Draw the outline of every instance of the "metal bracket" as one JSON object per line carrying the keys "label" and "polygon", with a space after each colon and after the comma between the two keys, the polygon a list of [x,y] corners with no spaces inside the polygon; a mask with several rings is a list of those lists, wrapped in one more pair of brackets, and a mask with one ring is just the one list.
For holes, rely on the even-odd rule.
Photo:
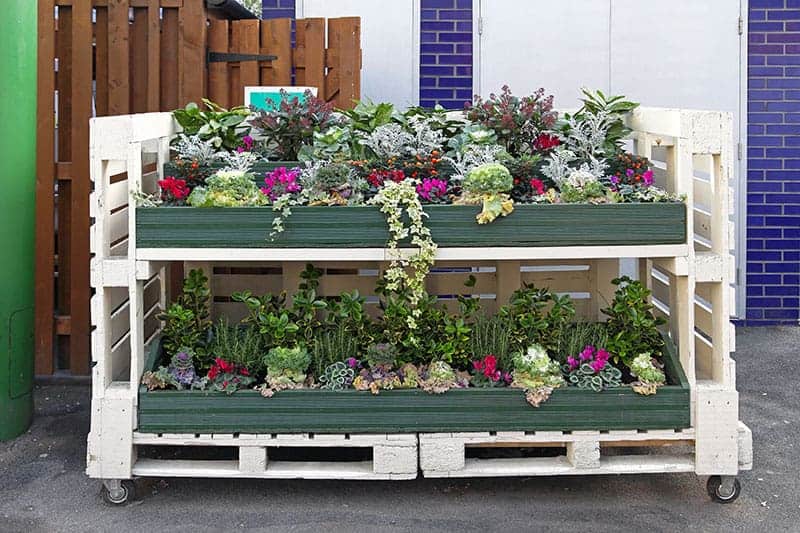
{"label": "metal bracket", "polygon": [[209,51],[207,55],[207,63],[234,62],[252,61],[269,62],[276,60],[278,57],[274,55],[243,54],[237,53],[231,53],[213,52]]}

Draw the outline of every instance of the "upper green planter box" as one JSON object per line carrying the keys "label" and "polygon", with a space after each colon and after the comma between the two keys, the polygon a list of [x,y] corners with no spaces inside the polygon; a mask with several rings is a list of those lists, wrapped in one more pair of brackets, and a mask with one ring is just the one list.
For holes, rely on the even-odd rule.
{"label": "upper green planter box", "polygon": [[[475,218],[480,210],[478,206],[429,205],[424,208],[429,217],[426,224],[431,229],[433,240],[441,247],[518,247],[660,245],[686,243],[686,206],[681,203],[631,203],[627,204],[565,204],[517,205],[511,215],[486,225],[477,225]],[[389,238],[385,217],[376,206],[358,207],[295,207],[284,223],[285,231],[269,239],[275,214],[270,207],[234,208],[202,208],[180,207],[136,208],[136,243],[138,248],[384,248]]]}

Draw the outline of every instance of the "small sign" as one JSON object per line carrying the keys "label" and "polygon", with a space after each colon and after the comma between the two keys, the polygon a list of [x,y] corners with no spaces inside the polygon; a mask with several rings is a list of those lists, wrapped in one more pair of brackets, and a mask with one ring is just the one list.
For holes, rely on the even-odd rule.
{"label": "small sign", "polygon": [[305,92],[310,90],[313,96],[317,96],[317,87],[275,87],[245,87],[245,96],[244,101],[246,106],[252,106],[258,109],[268,111],[276,109],[280,103],[281,99],[281,90],[286,91],[290,98],[297,97],[302,103],[305,99]]}

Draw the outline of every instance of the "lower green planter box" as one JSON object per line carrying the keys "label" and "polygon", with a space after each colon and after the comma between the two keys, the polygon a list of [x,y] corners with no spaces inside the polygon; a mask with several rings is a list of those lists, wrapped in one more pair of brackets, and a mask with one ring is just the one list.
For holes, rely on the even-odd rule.
{"label": "lower green planter box", "polygon": [[[141,386],[138,410],[139,432],[151,433],[406,433],[429,432],[621,430],[682,429],[690,426],[690,388],[671,345],[665,359],[668,383],[653,396],[640,396],[627,386],[598,393],[574,388],[555,389],[550,399],[536,409],[527,403],[521,390],[504,388],[486,389],[480,388],[453,390],[441,395],[432,395],[420,390],[383,391],[379,395],[353,390],[340,391],[304,390],[282,391],[267,399],[252,390],[238,392],[232,395],[199,391],[148,391]],[[148,368],[155,366],[156,354],[152,355]]]}
{"label": "lower green planter box", "polygon": [[[433,240],[441,247],[522,247],[642,245],[686,244],[686,206],[681,203],[629,203],[625,204],[556,204],[518,205],[511,215],[486,225],[478,225],[474,217],[481,209],[477,206],[435,205],[424,206],[429,216],[426,222],[432,233]],[[136,209],[136,244],[138,248],[384,248],[389,237],[385,218],[378,208],[370,206],[346,207],[316,207],[305,206],[292,208],[292,214],[284,220],[285,230],[270,241],[269,236],[275,214],[270,207],[224,208],[161,207]]]}

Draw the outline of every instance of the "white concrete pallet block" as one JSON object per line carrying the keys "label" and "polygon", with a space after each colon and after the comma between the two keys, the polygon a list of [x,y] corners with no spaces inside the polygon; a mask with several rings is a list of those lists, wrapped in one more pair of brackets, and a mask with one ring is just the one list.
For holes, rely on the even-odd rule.
{"label": "white concrete pallet block", "polygon": [[[246,434],[237,435],[227,434],[150,434],[134,433],[133,441],[134,446],[221,446],[238,448],[239,461],[179,460],[158,460],[142,459],[133,464],[132,474],[139,476],[209,477],[295,479],[348,479],[371,480],[415,479],[418,471],[418,443],[416,434],[268,434],[264,435]],[[301,462],[270,461],[268,449],[281,447],[296,448],[372,448],[372,461],[353,462],[349,461]]]}

